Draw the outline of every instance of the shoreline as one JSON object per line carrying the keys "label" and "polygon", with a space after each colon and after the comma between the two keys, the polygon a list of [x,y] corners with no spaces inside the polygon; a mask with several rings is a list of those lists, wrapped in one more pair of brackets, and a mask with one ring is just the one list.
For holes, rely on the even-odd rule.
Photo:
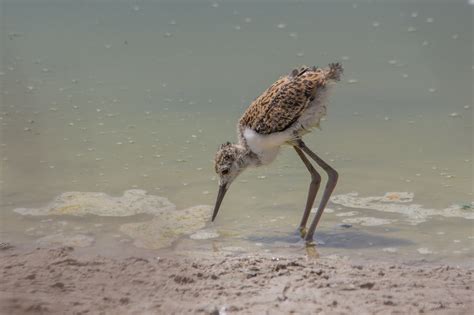
{"label": "shoreline", "polygon": [[0,267],[2,271],[0,290],[0,314],[154,314],[158,313],[175,314],[189,313],[214,314],[286,314],[290,313],[307,314],[315,313],[332,314],[417,314],[421,313],[438,314],[469,314],[474,307],[472,295],[474,283],[474,268],[433,263],[365,262],[334,255],[316,258],[303,255],[273,257],[269,254],[234,254],[212,253],[201,255],[192,253],[175,255],[167,254],[159,256],[133,254],[129,257],[108,257],[81,253],[71,247],[46,247],[29,250],[20,250],[13,247],[0,250]]}

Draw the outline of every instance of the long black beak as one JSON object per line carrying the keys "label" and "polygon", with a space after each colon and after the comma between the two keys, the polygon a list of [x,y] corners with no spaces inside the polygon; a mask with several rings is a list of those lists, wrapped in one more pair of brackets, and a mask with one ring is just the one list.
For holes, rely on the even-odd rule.
{"label": "long black beak", "polygon": [[227,191],[226,185],[225,184],[219,186],[219,189],[217,197],[215,206],[212,217],[212,222],[214,221],[215,217],[216,217],[222,201]]}

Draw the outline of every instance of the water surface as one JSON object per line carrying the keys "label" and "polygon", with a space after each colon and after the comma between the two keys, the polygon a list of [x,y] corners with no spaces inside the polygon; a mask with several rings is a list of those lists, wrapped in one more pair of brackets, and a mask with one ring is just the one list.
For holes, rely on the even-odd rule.
{"label": "water surface", "polygon": [[[322,128],[305,137],[306,143],[339,171],[341,177],[334,195],[345,195],[356,191],[361,198],[383,196],[388,192],[413,193],[413,199],[395,212],[330,203],[316,235],[322,252],[373,257],[400,257],[467,262],[473,255],[473,150],[473,43],[472,6],[466,1],[283,1],[279,2],[257,1],[5,1],[0,2],[1,28],[0,71],[1,239],[30,241],[62,231],[94,236],[96,248],[132,249],[133,239],[119,231],[122,224],[150,221],[150,216],[142,215],[119,218],[59,216],[32,217],[19,215],[13,209],[43,207],[65,191],[102,192],[116,197],[131,189],[143,189],[150,194],[168,198],[179,209],[213,203],[218,186],[211,162],[219,143],[235,139],[235,123],[252,100],[282,74],[301,64],[323,66],[330,62],[342,61],[346,73],[331,97],[327,120],[322,123]],[[173,249],[301,251],[295,231],[304,207],[309,176],[293,150],[286,149],[271,166],[247,171],[238,178],[227,195],[216,223],[205,227],[220,236],[211,240],[184,236],[174,243]],[[415,225],[402,207],[416,204],[437,214],[456,204],[463,212],[457,216],[428,215]],[[350,228],[339,227],[341,223],[352,224]]]}

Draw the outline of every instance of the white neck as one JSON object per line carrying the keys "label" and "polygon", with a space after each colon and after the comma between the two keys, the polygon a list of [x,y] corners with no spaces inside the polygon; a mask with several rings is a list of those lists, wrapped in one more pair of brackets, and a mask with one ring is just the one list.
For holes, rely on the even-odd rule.
{"label": "white neck", "polygon": [[249,147],[247,146],[246,142],[241,142],[238,144],[234,144],[234,145],[238,150],[239,153],[238,156],[239,165],[243,168],[250,167],[248,166],[254,167],[259,166],[262,164],[258,156],[258,155],[251,151]]}

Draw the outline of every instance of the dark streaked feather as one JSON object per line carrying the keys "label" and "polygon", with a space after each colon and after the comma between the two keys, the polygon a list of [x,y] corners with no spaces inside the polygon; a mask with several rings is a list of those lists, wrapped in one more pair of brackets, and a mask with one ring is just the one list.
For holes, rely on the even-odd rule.
{"label": "dark streaked feather", "polygon": [[319,69],[315,67],[302,67],[298,69],[294,69],[289,75],[282,77],[273,84],[252,103],[242,116],[239,122],[241,126],[248,127],[261,134],[268,134],[283,131],[295,123],[308,106],[317,93],[319,88],[323,88],[329,80],[339,80],[342,70],[341,64],[330,64],[328,69]]}

